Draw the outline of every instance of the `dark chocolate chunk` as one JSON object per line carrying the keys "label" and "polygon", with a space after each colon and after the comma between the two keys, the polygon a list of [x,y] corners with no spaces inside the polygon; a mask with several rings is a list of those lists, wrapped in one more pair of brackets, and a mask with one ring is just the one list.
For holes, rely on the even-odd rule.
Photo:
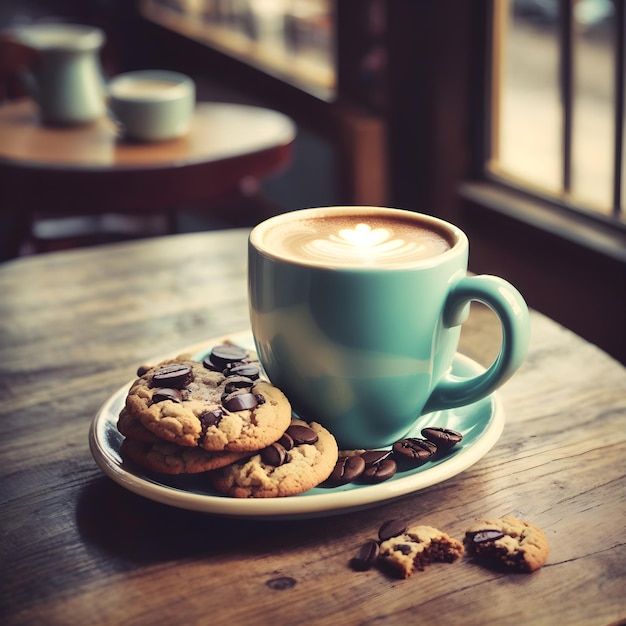
{"label": "dark chocolate chunk", "polygon": [[260,453],[262,461],[267,464],[277,467],[288,461],[289,457],[288,453],[282,445],[276,442],[261,451]]}
{"label": "dark chocolate chunk", "polygon": [[246,363],[236,362],[235,363],[231,363],[224,369],[223,373],[225,377],[238,376],[243,376],[253,380],[258,380],[260,375],[260,368],[255,365]]}
{"label": "dark chocolate chunk", "polygon": [[288,427],[286,432],[294,441],[295,445],[312,444],[318,440],[318,435],[314,430],[307,426],[297,424],[293,424]]}
{"label": "dark chocolate chunk", "polygon": [[484,530],[476,531],[472,533],[466,533],[467,539],[471,540],[474,544],[484,543],[502,538],[505,535],[500,530],[492,529],[486,529]]}
{"label": "dark chocolate chunk", "polygon": [[237,346],[229,345],[221,345],[213,347],[208,357],[210,363],[221,371],[227,367],[229,363],[237,362],[241,361],[249,356],[248,352],[244,349]]}
{"label": "dark chocolate chunk", "polygon": [[438,449],[450,449],[462,440],[463,437],[461,433],[453,430],[440,427],[429,427],[421,430],[421,433],[423,437],[437,445]]}
{"label": "dark chocolate chunk", "polygon": [[437,450],[437,446],[433,443],[425,439],[413,438],[405,438],[394,443],[393,447],[393,451],[396,458],[402,461],[409,462],[415,465],[426,461],[435,454]]}
{"label": "dark chocolate chunk", "polygon": [[362,545],[356,555],[351,561],[351,565],[354,570],[361,571],[365,571],[375,564],[379,555],[379,544],[374,540],[369,540]]}
{"label": "dark chocolate chunk", "polygon": [[354,455],[352,456],[345,456],[339,457],[331,474],[328,479],[329,484],[336,486],[347,484],[355,480],[362,474],[365,469],[365,462],[360,455]]}
{"label": "dark chocolate chunk", "polygon": [[259,403],[257,394],[249,393],[234,393],[227,396],[223,399],[222,403],[227,410],[234,412],[252,409],[256,407]]}
{"label": "dark chocolate chunk", "polygon": [[189,365],[173,363],[160,368],[153,374],[152,381],[152,385],[157,387],[166,386],[170,388],[175,388],[179,389],[183,387],[193,380],[193,374],[192,369]]}
{"label": "dark chocolate chunk", "polygon": [[182,399],[182,394],[178,389],[170,388],[161,388],[154,391],[152,398],[152,402],[155,403],[164,402],[162,401],[170,400],[176,403],[180,403]]}
{"label": "dark chocolate chunk", "polygon": [[241,376],[233,376],[226,379],[226,383],[224,388],[226,393],[229,394],[238,390],[243,389],[250,389],[254,386],[254,381],[249,378]]}
{"label": "dark chocolate chunk", "polygon": [[378,532],[379,539],[382,541],[385,541],[393,537],[403,534],[406,530],[406,524],[402,521],[397,519],[393,519],[387,521],[383,523]]}
{"label": "dark chocolate chunk", "polygon": [[384,459],[367,467],[366,467],[360,478],[363,481],[369,483],[378,483],[389,479],[394,476],[397,470],[397,463],[392,459]]}
{"label": "dark chocolate chunk", "polygon": [[199,418],[202,424],[205,429],[211,426],[217,425],[220,421],[223,416],[223,411],[219,408],[209,410],[205,411],[199,416]]}
{"label": "dark chocolate chunk", "polygon": [[278,441],[287,451],[291,450],[294,447],[295,443],[293,439],[290,435],[285,432]]}

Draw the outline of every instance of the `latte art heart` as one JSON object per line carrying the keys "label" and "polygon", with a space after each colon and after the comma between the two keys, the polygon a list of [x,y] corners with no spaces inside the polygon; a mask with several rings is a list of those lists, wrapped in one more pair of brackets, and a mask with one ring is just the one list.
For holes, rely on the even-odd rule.
{"label": "latte art heart", "polygon": [[369,224],[361,223],[352,228],[340,229],[338,234],[330,234],[327,239],[316,239],[304,245],[312,255],[332,259],[336,259],[357,261],[361,260],[366,261],[396,258],[417,252],[425,247],[424,245],[394,237],[393,233],[389,229],[381,227],[373,228]]}
{"label": "latte art heart", "polygon": [[449,250],[453,244],[452,236],[443,229],[418,216],[390,214],[386,212],[365,211],[355,214],[344,212],[297,219],[297,211],[290,220],[277,218],[257,230],[256,236],[271,254],[300,263],[332,267],[370,268],[375,267],[400,267],[437,256]]}

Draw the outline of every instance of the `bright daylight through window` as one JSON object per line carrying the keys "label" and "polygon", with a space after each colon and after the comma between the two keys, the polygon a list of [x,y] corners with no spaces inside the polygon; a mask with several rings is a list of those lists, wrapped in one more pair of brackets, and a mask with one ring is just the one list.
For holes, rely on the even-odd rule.
{"label": "bright daylight through window", "polygon": [[610,220],[626,223],[623,183],[626,167],[624,152],[624,37],[622,32],[624,0],[494,0],[494,62],[492,103],[493,125],[492,129],[490,171],[499,177],[548,195]]}

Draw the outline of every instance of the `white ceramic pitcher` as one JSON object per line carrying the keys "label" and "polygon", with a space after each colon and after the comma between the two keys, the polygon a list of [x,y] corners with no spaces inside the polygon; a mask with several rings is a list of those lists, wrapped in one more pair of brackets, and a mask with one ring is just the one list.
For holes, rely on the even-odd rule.
{"label": "white ceramic pitcher", "polygon": [[106,94],[99,54],[105,39],[103,31],[94,27],[82,25],[54,23],[46,23],[19,27],[12,32],[14,36],[21,44],[35,51],[36,61],[30,69],[26,77],[33,97],[39,105],[42,122],[46,124],[63,125],[83,124],[93,121],[105,114],[106,108]]}

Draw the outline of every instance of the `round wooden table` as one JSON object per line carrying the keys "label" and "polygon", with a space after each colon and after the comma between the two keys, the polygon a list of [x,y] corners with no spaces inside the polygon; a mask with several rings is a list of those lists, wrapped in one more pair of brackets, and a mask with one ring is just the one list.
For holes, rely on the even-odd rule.
{"label": "round wooden table", "polygon": [[289,161],[296,131],[294,123],[287,117],[275,111],[249,106],[219,103],[198,103],[189,133],[182,138],[156,143],[135,143],[124,140],[117,125],[107,116],[89,125],[73,127],[51,127],[40,124],[36,105],[32,100],[24,99],[0,106],[0,212],[12,211],[25,229],[34,213],[46,215],[89,214],[168,210],[181,205],[211,200],[235,189],[247,177],[260,179],[285,167]]}
{"label": "round wooden table", "polygon": [[[605,626],[626,621],[626,533],[624,528],[626,456],[626,369],[602,351],[532,310],[529,356],[516,374],[498,392],[506,418],[501,438],[479,461],[458,475],[369,509],[329,517],[267,520],[228,518],[160,503],[132,492],[104,475],[89,452],[89,425],[104,402],[134,378],[138,366],[248,327],[246,275],[247,230],[228,230],[161,237],[21,258],[0,265],[0,520],[0,614],[5,625],[215,625],[258,626],[396,625],[401,624],[531,626]],[[360,573],[350,569],[350,560],[388,519],[435,526],[460,539],[476,516],[501,516],[511,514],[541,526],[552,545],[547,564],[534,574],[510,574],[481,567],[465,556],[454,564],[433,564],[404,581],[375,568]],[[487,307],[474,306],[462,333],[461,354],[487,366],[499,345],[499,323]],[[204,477],[192,485],[202,491]]]}

